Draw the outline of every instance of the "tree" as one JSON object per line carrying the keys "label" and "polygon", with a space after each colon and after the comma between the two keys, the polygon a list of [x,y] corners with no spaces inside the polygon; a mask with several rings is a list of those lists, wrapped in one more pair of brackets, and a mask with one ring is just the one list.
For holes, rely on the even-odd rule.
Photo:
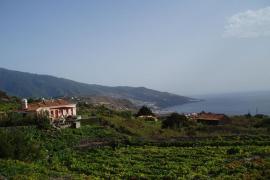
{"label": "tree", "polygon": [[167,119],[162,122],[162,128],[172,128],[172,129],[176,128],[180,128],[182,126],[188,126],[188,122],[187,118],[183,115],[176,113],[172,113],[171,115],[166,118]]}
{"label": "tree", "polygon": [[146,106],[142,106],[136,115],[136,117],[143,116],[155,116],[153,112],[152,113],[151,109]]}
{"label": "tree", "polygon": [[245,114],[245,117],[249,119],[250,118],[253,116],[249,113],[251,112],[248,112],[248,114]]}

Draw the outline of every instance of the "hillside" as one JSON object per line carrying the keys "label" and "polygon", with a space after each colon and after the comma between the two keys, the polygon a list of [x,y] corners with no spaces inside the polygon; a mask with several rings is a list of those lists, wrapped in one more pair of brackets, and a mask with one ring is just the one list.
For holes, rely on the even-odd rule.
{"label": "hillside", "polygon": [[49,97],[72,96],[107,96],[116,98],[127,99],[137,104],[146,104],[163,108],[171,106],[179,105],[190,102],[192,98],[177,95],[165,92],[160,92],[155,90],[149,89],[142,87],[128,87],[124,86],[112,87],[93,84],[87,84],[74,81],[62,78],[58,78],[53,76],[45,75],[41,75],[29,73],[10,70],[0,68],[0,89],[6,92],[11,95],[22,97]]}
{"label": "hillside", "polygon": [[88,104],[96,106],[98,106],[102,105],[110,109],[117,110],[128,110],[133,111],[133,112],[138,110],[138,106],[137,106],[130,101],[126,99],[115,98],[106,96],[90,96],[86,97],[82,97],[70,98],[66,98],[70,101],[72,101],[78,104],[79,103]]}
{"label": "hillside", "polygon": [[10,98],[5,92],[1,91],[0,92],[0,102],[1,102],[5,101],[3,102],[8,101],[10,100]]}

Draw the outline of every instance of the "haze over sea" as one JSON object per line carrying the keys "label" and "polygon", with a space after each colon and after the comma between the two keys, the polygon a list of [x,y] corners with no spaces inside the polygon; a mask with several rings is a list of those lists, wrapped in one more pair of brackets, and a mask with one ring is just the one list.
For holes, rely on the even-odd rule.
{"label": "haze over sea", "polygon": [[240,115],[250,113],[254,115],[255,113],[261,114],[270,115],[270,91],[265,92],[254,92],[238,93],[211,95],[198,96],[198,98],[204,100],[200,102],[191,103],[179,106],[175,106],[167,109],[167,110],[182,113],[188,113],[206,111],[206,112],[223,113],[229,115]]}

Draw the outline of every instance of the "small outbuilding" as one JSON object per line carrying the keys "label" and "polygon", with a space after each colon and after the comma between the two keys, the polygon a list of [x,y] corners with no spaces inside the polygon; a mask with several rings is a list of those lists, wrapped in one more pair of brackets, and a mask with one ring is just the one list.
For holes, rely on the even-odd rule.
{"label": "small outbuilding", "polygon": [[143,119],[146,121],[152,121],[157,122],[158,120],[158,118],[154,116],[150,115],[140,115],[142,116],[138,116],[138,118]]}
{"label": "small outbuilding", "polygon": [[230,122],[230,120],[227,116],[223,114],[219,114],[209,113],[201,112],[203,113],[199,113],[194,119],[199,123],[210,125],[220,125],[225,124]]}

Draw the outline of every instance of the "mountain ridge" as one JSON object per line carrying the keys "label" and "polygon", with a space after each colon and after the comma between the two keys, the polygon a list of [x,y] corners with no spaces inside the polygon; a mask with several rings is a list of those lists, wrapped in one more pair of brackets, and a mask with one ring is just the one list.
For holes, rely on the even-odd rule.
{"label": "mountain ridge", "polygon": [[166,92],[162,92],[142,87],[118,86],[113,87],[109,86],[100,85],[83,83],[68,79],[49,75],[45,75],[37,74],[26,72],[16,71],[3,68],[0,68],[0,90],[7,92],[10,95],[21,97],[46,97],[44,98],[52,97],[75,96],[107,96],[117,98],[127,99],[138,104],[146,104],[163,108],[188,103],[194,99],[187,97],[174,94]]}

